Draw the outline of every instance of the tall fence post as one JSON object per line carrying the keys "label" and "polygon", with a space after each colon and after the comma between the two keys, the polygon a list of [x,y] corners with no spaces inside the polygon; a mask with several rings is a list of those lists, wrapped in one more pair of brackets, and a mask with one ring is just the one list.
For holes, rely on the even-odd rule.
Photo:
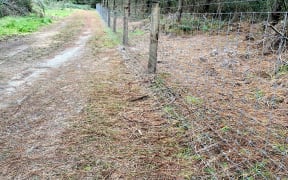
{"label": "tall fence post", "polygon": [[114,0],[113,3],[113,31],[115,34],[116,30],[117,17],[116,8],[116,2],[115,1],[117,0]]}
{"label": "tall fence post", "polygon": [[159,36],[159,31],[160,13],[159,2],[157,1],[153,1],[152,8],[151,23],[150,42],[149,56],[148,67],[148,73],[156,73],[157,59],[158,40]]}
{"label": "tall fence post", "polygon": [[111,27],[111,12],[109,6],[107,9],[107,21],[108,27]]}
{"label": "tall fence post", "polygon": [[103,2],[99,5],[101,5],[101,13],[100,13],[102,18],[103,18],[103,14],[104,8],[103,10],[104,6],[104,0],[101,1]]}
{"label": "tall fence post", "polygon": [[124,11],[123,26],[123,45],[127,45],[128,43],[128,7],[126,7],[128,6],[124,7]]}

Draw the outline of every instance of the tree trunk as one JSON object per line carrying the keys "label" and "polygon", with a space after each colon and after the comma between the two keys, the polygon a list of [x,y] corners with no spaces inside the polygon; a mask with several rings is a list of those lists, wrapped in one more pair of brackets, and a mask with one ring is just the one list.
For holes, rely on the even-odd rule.
{"label": "tree trunk", "polygon": [[177,22],[180,23],[181,21],[183,9],[183,1],[181,0],[178,1],[177,17]]}
{"label": "tree trunk", "polygon": [[209,11],[211,0],[206,0],[204,7],[204,13],[210,12]]}
{"label": "tree trunk", "polygon": [[116,31],[117,26],[116,28],[117,21],[117,17],[116,8],[116,0],[113,0],[113,32],[117,32]]}
{"label": "tree trunk", "polygon": [[271,23],[273,26],[277,24],[280,20],[281,19],[281,15],[280,13],[276,13],[274,12],[278,12],[282,10],[281,3],[280,5],[280,0],[275,0],[274,4],[273,5],[273,10],[272,8],[273,13],[271,13],[271,21],[272,21]]}
{"label": "tree trunk", "polygon": [[138,1],[139,0],[135,0],[134,13],[135,15],[139,15],[137,13],[138,5],[137,7]]}
{"label": "tree trunk", "polygon": [[128,0],[128,17],[130,17],[131,13],[131,0]]}

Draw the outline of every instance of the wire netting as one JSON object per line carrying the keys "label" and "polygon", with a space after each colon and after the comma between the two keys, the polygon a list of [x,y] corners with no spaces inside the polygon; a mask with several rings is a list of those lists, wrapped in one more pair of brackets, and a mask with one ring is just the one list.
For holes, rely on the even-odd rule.
{"label": "wire netting", "polygon": [[[175,156],[179,162],[183,161],[183,166],[190,166],[191,172],[186,175],[193,179],[202,178],[223,179],[283,179],[288,178],[288,80],[287,18],[288,12],[238,12],[236,13],[183,13],[179,23],[176,14],[166,13],[160,15],[160,31],[157,74],[154,80],[155,85],[158,89],[157,93],[162,93],[161,107],[169,121],[185,131],[182,144],[184,149]],[[149,54],[150,30],[150,14],[141,14],[135,10],[129,18],[129,45],[125,47],[125,51],[129,56],[128,60],[131,69],[135,71],[137,75],[146,73]],[[121,38],[123,24],[122,15],[118,13],[117,28],[118,34]],[[106,22],[107,16],[107,10],[99,5],[96,8]],[[276,24],[270,21],[272,13],[282,19]]]}

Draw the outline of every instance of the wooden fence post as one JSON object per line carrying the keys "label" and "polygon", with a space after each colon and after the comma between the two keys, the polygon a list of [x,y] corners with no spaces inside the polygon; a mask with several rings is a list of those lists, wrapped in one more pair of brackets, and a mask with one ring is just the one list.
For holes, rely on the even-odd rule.
{"label": "wooden fence post", "polygon": [[103,18],[103,14],[101,13],[103,13],[103,9],[102,4],[99,4],[99,9],[100,11],[99,12],[101,17]]}
{"label": "wooden fence post", "polygon": [[128,43],[128,7],[126,7],[128,6],[124,7],[124,11],[123,26],[123,45],[127,45]]}
{"label": "wooden fence post", "polygon": [[109,7],[108,6],[107,11],[108,16],[107,19],[108,17],[107,21],[108,27],[111,27],[111,12]]}
{"label": "wooden fence post", "polygon": [[131,15],[131,0],[128,0],[128,17],[132,16]]}
{"label": "wooden fence post", "polygon": [[148,73],[156,73],[157,59],[158,40],[159,36],[159,29],[160,17],[160,13],[159,2],[157,1],[153,1],[152,8],[151,23],[150,42],[149,56],[148,69]]}
{"label": "wooden fence post", "polygon": [[114,0],[113,3],[113,32],[116,33],[116,27],[117,19],[116,6],[116,2],[115,1],[117,0]]}

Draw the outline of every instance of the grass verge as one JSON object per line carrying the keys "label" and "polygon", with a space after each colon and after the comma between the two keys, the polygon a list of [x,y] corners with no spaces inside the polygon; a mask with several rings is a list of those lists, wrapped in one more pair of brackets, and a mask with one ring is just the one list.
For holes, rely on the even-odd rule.
{"label": "grass verge", "polygon": [[111,29],[107,28],[106,28],[104,32],[105,32],[106,36],[104,37],[105,39],[105,41],[103,41],[104,46],[108,48],[111,48],[116,46],[120,44],[121,42],[121,41],[118,35],[114,33]]}
{"label": "grass verge", "polygon": [[0,38],[2,38],[6,36],[16,35],[20,35],[29,33],[37,31],[40,27],[47,25],[51,23],[55,20],[65,17],[69,15],[74,11],[70,9],[66,9],[64,10],[48,10],[45,17],[40,17],[34,14],[29,14],[31,15],[23,17],[21,16],[11,16],[5,17],[0,19]]}

